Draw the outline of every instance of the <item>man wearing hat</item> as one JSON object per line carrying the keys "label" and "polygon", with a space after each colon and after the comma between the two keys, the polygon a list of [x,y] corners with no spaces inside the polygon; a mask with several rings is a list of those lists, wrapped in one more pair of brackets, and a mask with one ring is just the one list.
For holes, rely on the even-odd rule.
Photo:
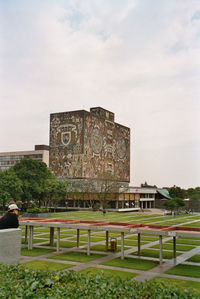
{"label": "man wearing hat", "polygon": [[19,209],[16,204],[13,203],[8,206],[8,212],[1,218],[0,219],[0,229],[17,228],[19,227],[18,214]]}

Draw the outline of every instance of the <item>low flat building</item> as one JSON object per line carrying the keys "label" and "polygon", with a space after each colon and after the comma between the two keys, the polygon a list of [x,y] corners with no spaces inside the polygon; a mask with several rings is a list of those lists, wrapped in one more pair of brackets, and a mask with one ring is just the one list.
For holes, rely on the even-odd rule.
{"label": "low flat building", "polygon": [[[129,187],[125,189],[123,188],[116,192],[110,192],[106,197],[106,208],[110,210],[127,211],[132,211],[156,208],[156,198],[166,199],[170,199],[168,191],[164,189],[141,187]],[[99,200],[99,193],[91,192],[70,192],[67,196],[66,204],[67,208],[91,208],[95,206],[101,207],[101,200]]]}
{"label": "low flat building", "polygon": [[49,166],[49,146],[45,145],[35,145],[35,149],[31,151],[26,151],[6,152],[1,152],[0,155],[0,170],[6,170],[10,168],[10,167],[14,165],[21,160],[25,158],[29,158],[41,161],[45,163],[46,163],[47,166]]}

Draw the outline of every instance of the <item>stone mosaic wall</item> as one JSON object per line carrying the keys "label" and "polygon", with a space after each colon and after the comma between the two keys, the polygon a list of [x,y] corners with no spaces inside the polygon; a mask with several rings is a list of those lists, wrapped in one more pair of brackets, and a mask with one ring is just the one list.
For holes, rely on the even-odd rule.
{"label": "stone mosaic wall", "polygon": [[[85,111],[79,111],[53,114],[51,115],[50,134],[50,167],[54,173],[58,176],[69,178],[96,178],[105,172],[109,171],[114,177],[123,182],[130,182],[130,129],[120,125],[109,119],[114,119],[114,114],[109,113],[107,118],[103,117],[102,114],[101,107],[93,113]],[[104,113],[105,115],[105,109],[102,109]],[[101,113],[97,114],[99,110]]]}

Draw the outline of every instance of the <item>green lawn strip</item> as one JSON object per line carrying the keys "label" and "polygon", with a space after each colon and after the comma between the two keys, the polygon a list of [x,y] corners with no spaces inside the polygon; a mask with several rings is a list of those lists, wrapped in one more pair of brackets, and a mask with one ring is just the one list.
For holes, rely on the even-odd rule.
{"label": "green lawn strip", "polygon": [[[39,235],[38,233],[37,237],[45,238],[49,239],[50,237],[50,235],[48,234],[43,234]],[[72,240],[71,236],[72,237],[71,235],[61,234],[60,235],[61,240],[63,238],[68,238],[68,237]],[[54,239],[57,239],[57,234],[55,232],[54,236]],[[72,238],[75,239],[76,241],[76,238]]]}
{"label": "green lawn strip", "polygon": [[[145,235],[141,234],[141,241],[146,241],[151,242],[160,240],[159,239],[159,237],[157,236]],[[136,235],[132,236],[127,237],[127,239],[134,240],[138,240],[138,236]]]}
{"label": "green lawn strip", "polygon": [[34,248],[31,250],[26,249],[28,248],[22,248],[21,251],[21,255],[24,256],[31,256],[33,257],[42,255],[54,252],[55,251],[51,249],[39,248]]}
{"label": "green lawn strip", "polygon": [[200,254],[198,254],[193,256],[186,261],[189,261],[199,263],[200,263]]}
{"label": "green lawn strip", "polygon": [[180,264],[170,269],[165,272],[167,274],[177,275],[184,276],[200,278],[200,267],[195,265],[186,265]]}
{"label": "green lawn strip", "polygon": [[122,258],[118,258],[102,263],[102,265],[105,265],[117,267],[126,268],[140,270],[149,270],[158,265],[158,262],[147,260],[132,258],[126,258],[123,260],[120,259]]}
{"label": "green lawn strip", "polygon": [[152,282],[163,283],[164,285],[176,287],[181,290],[186,289],[190,289],[196,291],[200,296],[200,283],[195,281],[190,281],[178,279],[171,278],[157,277],[151,280]]}
{"label": "green lawn strip", "polygon": [[[95,242],[104,241],[105,239],[106,238],[99,237],[91,236],[90,240],[92,241],[90,242]],[[86,236],[81,236],[80,239],[80,241],[84,241],[87,242],[88,241],[88,237]],[[78,238],[73,238],[70,240],[75,240]]]}
{"label": "green lawn strip", "polygon": [[[179,224],[186,223],[187,221],[186,219],[183,219],[181,220],[168,221],[164,222],[158,224],[161,225],[170,225],[168,226],[174,225],[179,226]],[[189,219],[188,221],[189,222]]]}
{"label": "green lawn strip", "polygon": [[101,274],[109,278],[109,277],[113,277],[117,276],[124,280],[137,276],[137,274],[129,272],[122,271],[109,269],[106,269],[91,267],[84,269],[80,271],[78,271],[86,275]]}
{"label": "green lawn strip", "polygon": [[[188,251],[194,248],[195,248],[195,246],[187,245],[176,245],[176,250],[179,251]],[[163,245],[163,249],[169,250],[173,250],[173,244],[168,243],[164,243]],[[156,245],[154,245],[150,248],[156,248],[156,249],[160,247],[160,245],[158,244]]]}
{"label": "green lawn strip", "polygon": [[[33,241],[34,244],[45,242],[49,242],[48,241],[47,239],[38,238],[34,238]],[[26,244],[29,242],[25,242],[25,240],[23,237],[21,242],[22,244]]]}
{"label": "green lawn strip", "polygon": [[34,235],[35,233],[44,232],[48,232],[51,230],[48,228],[35,228],[34,226]]}
{"label": "green lawn strip", "polygon": [[[159,257],[159,250],[147,249],[143,249],[140,251],[140,255],[146,257],[160,258]],[[173,252],[169,251],[162,251],[162,255],[164,259],[172,259],[173,257]],[[138,255],[138,254],[137,250],[136,252],[132,253],[132,255]],[[181,254],[177,252],[177,256]]]}
{"label": "green lawn strip", "polygon": [[[91,250],[102,251],[106,251],[106,246],[103,244],[97,244],[99,245],[95,245],[91,246]],[[117,251],[121,251],[121,246],[117,246]],[[124,250],[130,249],[128,247],[124,247]],[[110,249],[110,246],[108,251],[112,251]]]}
{"label": "green lawn strip", "polygon": [[[137,240],[133,241],[135,240],[126,240],[125,238],[124,243],[126,246],[138,246],[138,241]],[[149,242],[143,241],[141,241],[140,244],[143,245],[148,243]],[[117,244],[121,245],[121,239],[119,239],[118,241],[117,239]]]}
{"label": "green lawn strip", "polygon": [[43,269],[50,271],[59,270],[57,271],[73,267],[74,265],[58,263],[54,262],[44,261],[39,260],[35,260],[33,261],[32,261],[21,264],[22,267],[27,267],[32,269],[45,270]]}
{"label": "green lawn strip", "polygon": [[[176,238],[176,243],[179,244],[183,244],[194,245],[198,245],[199,247],[200,243],[200,240],[192,239],[186,239],[178,238],[177,240]],[[165,243],[173,243],[173,240],[170,240]]]}
{"label": "green lawn strip", "polygon": [[[66,241],[60,241],[60,247],[66,248],[70,248],[77,247],[77,243],[76,242]],[[80,245],[86,245],[86,243],[80,242]],[[55,241],[53,246],[56,247],[57,243]],[[49,242],[46,246],[50,246]]]}
{"label": "green lawn strip", "polygon": [[[119,233],[110,233],[109,231],[109,238],[114,238],[121,237],[121,234]],[[100,236],[105,237],[106,236],[106,232],[99,232],[101,233],[97,233],[96,236]]]}
{"label": "green lawn strip", "polygon": [[82,262],[82,263],[95,260],[105,256],[106,255],[98,254],[91,253],[89,257],[86,253],[80,252],[68,252],[66,253],[58,254],[47,258],[54,259],[68,261]]}

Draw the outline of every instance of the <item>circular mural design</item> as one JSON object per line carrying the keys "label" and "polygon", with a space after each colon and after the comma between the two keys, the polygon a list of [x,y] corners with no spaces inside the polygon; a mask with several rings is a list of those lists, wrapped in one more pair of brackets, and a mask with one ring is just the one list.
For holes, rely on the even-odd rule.
{"label": "circular mural design", "polygon": [[122,138],[118,138],[116,144],[116,150],[117,156],[121,159],[123,159],[125,157],[126,153],[126,144],[124,139]]}
{"label": "circular mural design", "polygon": [[102,134],[101,136],[98,128],[94,128],[92,131],[91,135],[91,139],[90,141],[92,149],[94,153],[99,154],[101,152],[103,144],[103,139]]}

